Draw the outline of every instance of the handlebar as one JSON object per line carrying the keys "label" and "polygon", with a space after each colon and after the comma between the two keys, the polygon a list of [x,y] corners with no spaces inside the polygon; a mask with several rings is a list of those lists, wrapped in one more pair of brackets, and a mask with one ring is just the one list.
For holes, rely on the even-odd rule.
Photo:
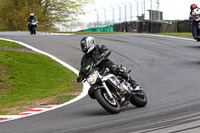
{"label": "handlebar", "polygon": [[101,58],[99,61],[94,64],[95,67],[99,65],[104,59],[105,58]]}

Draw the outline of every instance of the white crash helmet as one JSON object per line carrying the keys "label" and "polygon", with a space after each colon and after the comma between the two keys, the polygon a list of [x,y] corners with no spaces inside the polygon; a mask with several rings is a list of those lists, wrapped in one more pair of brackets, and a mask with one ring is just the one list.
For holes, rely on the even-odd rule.
{"label": "white crash helmet", "polygon": [[81,43],[80,41],[81,48],[84,53],[89,53],[94,50],[94,49],[96,46],[96,42],[94,38],[90,36],[82,38]]}
{"label": "white crash helmet", "polygon": [[200,21],[200,8],[197,8],[192,11],[192,16],[195,21]]}
{"label": "white crash helmet", "polygon": [[30,13],[30,16],[34,16],[34,14],[32,13]]}

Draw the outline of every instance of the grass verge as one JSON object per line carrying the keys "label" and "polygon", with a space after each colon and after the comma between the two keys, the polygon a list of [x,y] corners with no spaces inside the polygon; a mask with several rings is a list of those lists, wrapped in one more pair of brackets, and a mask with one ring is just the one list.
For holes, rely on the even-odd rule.
{"label": "grass verge", "polygon": [[193,38],[192,33],[191,33],[185,32],[187,33],[157,33],[155,34],[162,35],[174,36],[181,37],[185,37],[192,38],[192,36]]}
{"label": "grass verge", "polygon": [[0,40],[0,47],[23,47],[23,46],[13,42],[3,41],[5,40]]}
{"label": "grass verge", "polygon": [[0,110],[0,115],[13,114],[19,113],[23,111],[27,111],[29,109],[40,106],[40,104],[61,103],[65,102],[75,97],[79,94],[81,86],[76,83],[76,75],[72,72],[60,64],[46,56],[39,54],[25,52],[21,52],[5,50],[0,50]]}

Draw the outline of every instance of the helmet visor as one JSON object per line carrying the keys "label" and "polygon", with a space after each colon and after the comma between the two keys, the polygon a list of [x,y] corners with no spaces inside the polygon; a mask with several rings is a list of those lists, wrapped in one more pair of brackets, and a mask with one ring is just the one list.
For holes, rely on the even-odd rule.
{"label": "helmet visor", "polygon": [[86,51],[87,53],[88,47],[88,46],[86,42],[87,41],[83,41],[81,44],[82,51],[85,53]]}
{"label": "helmet visor", "polygon": [[83,48],[86,49],[88,48],[87,44],[85,43],[87,42],[83,43]]}

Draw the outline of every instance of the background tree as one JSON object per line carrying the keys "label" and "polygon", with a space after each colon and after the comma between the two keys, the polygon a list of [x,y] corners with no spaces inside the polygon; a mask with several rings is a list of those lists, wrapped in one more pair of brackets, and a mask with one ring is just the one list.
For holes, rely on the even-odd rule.
{"label": "background tree", "polygon": [[39,22],[38,28],[41,30],[48,30],[52,28],[57,23],[61,23],[66,26],[70,26],[70,23],[76,24],[74,23],[79,23],[77,17],[79,15],[85,14],[83,7],[85,5],[93,2],[93,0],[0,0],[0,30],[2,31],[6,31],[27,30],[27,19],[30,13],[34,13]]}

